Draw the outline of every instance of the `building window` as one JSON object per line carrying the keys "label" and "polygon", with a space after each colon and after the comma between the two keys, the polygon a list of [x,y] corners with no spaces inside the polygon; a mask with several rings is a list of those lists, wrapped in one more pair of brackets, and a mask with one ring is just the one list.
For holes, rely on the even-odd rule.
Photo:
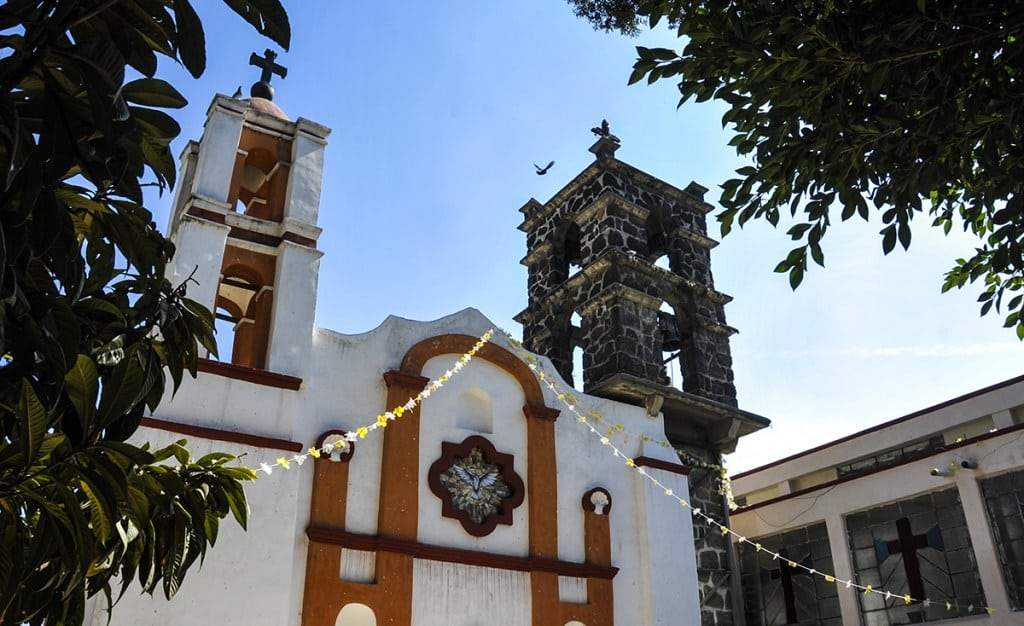
{"label": "building window", "polygon": [[[865,626],[890,626],[983,613],[986,604],[958,491],[951,488],[846,516],[846,525],[858,584],[892,592],[890,599],[878,594],[858,594]],[[904,602],[904,594],[917,600],[909,605]],[[947,602],[953,605],[947,610]]]}
{"label": "building window", "polygon": [[1024,610],[1024,469],[1013,472],[981,480],[981,486],[998,551],[1010,603],[1013,610]]}
{"label": "building window", "polygon": [[787,624],[812,624],[824,626],[839,626],[841,622],[836,586],[799,568],[794,568],[774,559],[767,551],[777,552],[792,560],[822,572],[833,572],[833,566],[825,523],[819,523],[808,527],[772,536],[756,539],[766,550],[759,551],[747,544],[740,544],[740,567],[747,626],[779,626]]}
{"label": "building window", "polygon": [[860,475],[890,467],[915,459],[923,457],[946,446],[942,434],[938,434],[925,439],[898,447],[836,467],[838,477],[843,478]]}

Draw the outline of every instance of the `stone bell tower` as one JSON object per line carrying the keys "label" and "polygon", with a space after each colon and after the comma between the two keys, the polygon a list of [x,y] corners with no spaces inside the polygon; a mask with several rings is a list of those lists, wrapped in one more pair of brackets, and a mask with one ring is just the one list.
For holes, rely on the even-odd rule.
{"label": "stone bell tower", "polygon": [[180,158],[180,179],[168,231],[178,250],[167,274],[174,285],[191,278],[188,295],[216,312],[217,317],[234,325],[232,353],[219,356],[234,365],[302,377],[312,339],[320,251],[316,247],[321,230],[317,225],[327,128],[303,118],[293,121],[272,101],[271,75],[285,76],[287,70],[274,62],[275,54],[268,50],[263,58],[253,54],[250,63],[262,69],[262,79],[252,86],[250,99],[217,95],[211,103],[201,140],[189,142]]}
{"label": "stone bell tower", "polygon": [[[739,437],[769,425],[767,419],[738,409],[729,342],[736,330],[726,324],[724,306],[732,299],[714,288],[709,251],[718,244],[707,236],[706,215],[714,208],[703,199],[707,189],[692,181],[683,190],[649,175],[615,158],[620,142],[605,122],[591,130],[598,138],[590,149],[596,160],[544,204],[532,199],[520,209],[525,218],[519,228],[527,234],[527,254],[521,262],[528,267],[528,307],[515,317],[522,325],[525,347],[550,358],[567,382],[573,380],[573,350],[581,348],[584,392],[644,406],[652,417],[663,412],[668,440],[692,457],[719,464],[722,452],[732,452]],[[704,625],[732,624],[731,573],[728,540],[695,521],[695,533]],[[694,469],[691,478],[691,500],[721,520],[729,515],[712,471]],[[683,379],[679,387],[670,385],[665,364],[678,358]]]}

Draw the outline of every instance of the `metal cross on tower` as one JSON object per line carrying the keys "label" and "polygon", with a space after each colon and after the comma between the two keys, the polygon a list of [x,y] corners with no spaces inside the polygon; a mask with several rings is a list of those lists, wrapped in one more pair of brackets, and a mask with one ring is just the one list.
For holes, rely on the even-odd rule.
{"label": "metal cross on tower", "polygon": [[267,48],[261,58],[256,53],[252,53],[249,60],[249,64],[261,69],[261,74],[260,81],[254,83],[250,89],[250,95],[253,97],[259,97],[269,100],[273,99],[274,91],[270,83],[273,75],[280,76],[283,80],[287,75],[287,68],[276,63],[277,53]]}
{"label": "metal cross on tower", "polygon": [[944,547],[940,530],[938,526],[933,527],[926,533],[914,535],[911,529],[909,518],[903,517],[896,521],[898,540],[888,541],[875,540],[874,545],[877,560],[880,566],[891,554],[901,554],[903,558],[903,564],[907,579],[909,594],[915,601],[919,601],[925,597],[925,592],[918,551],[928,547],[942,551]]}

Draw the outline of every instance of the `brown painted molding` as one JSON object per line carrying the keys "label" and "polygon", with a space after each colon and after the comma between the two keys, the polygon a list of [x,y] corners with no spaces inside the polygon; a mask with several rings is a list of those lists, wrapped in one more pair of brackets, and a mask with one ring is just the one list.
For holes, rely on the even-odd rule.
{"label": "brown painted molding", "polygon": [[989,439],[1018,431],[1024,430],[1024,423],[1020,423],[995,431],[982,434],[972,438],[966,439],[958,443],[949,444],[926,455],[907,459],[893,465],[875,469],[859,474],[839,478],[763,501],[738,508],[732,514],[732,516],[800,496],[879,473],[967,446]]}
{"label": "brown painted molding", "polygon": [[[355,442],[345,440],[346,446],[343,452],[339,454],[338,460],[343,463],[347,463],[353,458],[355,447]],[[345,436],[346,431],[335,429],[331,429],[321,434],[317,439],[315,445],[317,449],[322,449],[327,438],[333,435]]]}
{"label": "brown painted molding", "polygon": [[[287,241],[315,249],[317,248],[317,241],[287,230],[281,237],[252,231],[237,227],[231,227],[228,236],[233,238],[277,248],[282,241]],[[187,210],[187,214],[205,220],[220,224],[225,224],[225,214],[193,206]]]}
{"label": "brown painted molding", "polygon": [[270,371],[206,359],[198,359],[198,371],[267,386],[290,390],[299,390],[303,379]]}
{"label": "brown painted molding", "polygon": [[316,240],[294,233],[290,231],[286,231],[281,238],[283,241],[287,241],[311,248],[315,249],[317,248],[317,244]]}
{"label": "brown painted molding", "polygon": [[[477,342],[479,338],[458,334],[448,334],[432,337],[421,341],[410,348],[403,359],[401,371],[414,374],[420,374],[425,363],[432,357],[448,354],[462,354],[468,352]],[[519,382],[526,398],[527,404],[544,406],[544,397],[536,377],[526,364],[514,354],[492,342],[488,342],[483,345],[476,354],[476,358],[485,360],[508,372]]]}
{"label": "brown painted molding", "polygon": [[639,467],[648,467],[681,475],[688,475],[692,469],[688,466],[645,456],[639,456],[634,459],[635,465]]}
{"label": "brown painted molding", "polygon": [[277,236],[251,231],[237,227],[232,227],[229,232],[229,237],[241,240],[264,245],[275,248],[279,246],[283,241],[287,241],[311,248],[316,249],[316,241],[312,239],[287,231],[281,236]]}
{"label": "brown painted molding", "polygon": [[394,386],[398,385],[409,390],[422,391],[430,381],[428,378],[417,375],[407,373],[397,370],[389,370],[383,374],[386,385],[389,389]]}
{"label": "brown painted molding", "polygon": [[[513,525],[513,510],[522,504],[526,495],[523,481],[514,471],[514,455],[498,452],[487,438],[479,436],[469,436],[462,443],[442,442],[442,450],[440,458],[431,465],[428,471],[428,484],[432,492],[442,501],[442,516],[458,520],[466,532],[476,537],[482,537],[491,534],[498,524]],[[473,449],[479,449],[485,461],[500,468],[501,477],[512,493],[503,501],[499,510],[478,524],[471,519],[466,511],[456,508],[452,502],[451,494],[441,481],[441,475],[452,466],[457,458],[463,458],[469,455]]]}
{"label": "brown painted molding", "polygon": [[527,418],[529,418],[550,421],[554,422],[560,414],[560,410],[542,405],[538,405],[529,403],[523,407],[523,411]]}
{"label": "brown painted molding", "polygon": [[600,515],[609,515],[612,507],[612,499],[610,494],[604,487],[595,487],[584,493],[581,500],[582,508],[589,513],[596,513],[596,508],[591,499],[594,493],[601,492],[606,496],[608,503]]}
{"label": "brown painted molding", "polygon": [[1024,382],[1024,374],[968,393],[940,403],[854,433],[766,464],[740,473],[732,476],[733,481],[788,462],[826,449],[860,437],[950,406],[1011,385]]}
{"label": "brown painted molding", "polygon": [[248,434],[234,431],[230,431],[170,421],[152,417],[143,417],[140,426],[191,436],[220,441],[249,445],[255,447],[293,452],[301,452],[304,448],[303,444],[291,441]]}
{"label": "brown painted molding", "polygon": [[194,206],[188,208],[186,214],[197,218],[220,224],[225,224],[225,215],[218,212],[209,210]]}
{"label": "brown painted molding", "polygon": [[340,546],[354,550],[400,554],[422,559],[515,571],[532,572],[536,571],[553,573],[561,576],[612,580],[619,571],[617,567],[592,565],[538,557],[522,557],[440,546],[405,540],[369,535],[363,535],[335,529],[309,527],[306,532],[309,539],[314,542]]}

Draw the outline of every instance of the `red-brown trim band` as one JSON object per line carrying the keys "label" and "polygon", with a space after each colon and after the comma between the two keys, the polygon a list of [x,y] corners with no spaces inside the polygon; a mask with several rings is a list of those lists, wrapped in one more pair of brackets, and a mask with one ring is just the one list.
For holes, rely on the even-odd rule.
{"label": "red-brown trim band", "polygon": [[254,435],[232,431],[211,428],[160,419],[152,417],[143,417],[140,424],[143,427],[173,432],[185,435],[226,442],[242,444],[260,448],[273,449],[291,452],[301,452],[304,448],[303,444],[291,441]]}
{"label": "red-brown trim band", "polygon": [[290,390],[299,390],[303,379],[287,375],[254,368],[206,359],[198,359],[198,371],[267,386]]}
{"label": "red-brown trim band", "polygon": [[618,572],[618,567],[602,566],[537,557],[521,557],[445,547],[398,539],[368,535],[363,535],[335,529],[310,527],[306,531],[310,541],[340,546],[360,551],[383,552],[407,555],[422,559],[516,571],[531,572],[536,571],[554,573],[561,576],[583,578],[613,579]]}
{"label": "red-brown trim band", "polygon": [[[288,231],[280,237],[252,231],[238,227],[230,227],[229,237],[277,248],[282,241],[287,241],[311,248],[316,249],[317,245],[316,240]],[[188,209],[186,213],[191,216],[224,225],[226,221],[224,214],[193,206]]]}
{"label": "red-brown trim band", "polygon": [[689,466],[644,456],[640,456],[633,459],[636,466],[641,467],[648,467],[681,475],[688,475],[691,469]]}
{"label": "red-brown trim band", "polygon": [[529,418],[555,422],[560,414],[560,410],[542,405],[527,403],[523,408],[523,413]]}

